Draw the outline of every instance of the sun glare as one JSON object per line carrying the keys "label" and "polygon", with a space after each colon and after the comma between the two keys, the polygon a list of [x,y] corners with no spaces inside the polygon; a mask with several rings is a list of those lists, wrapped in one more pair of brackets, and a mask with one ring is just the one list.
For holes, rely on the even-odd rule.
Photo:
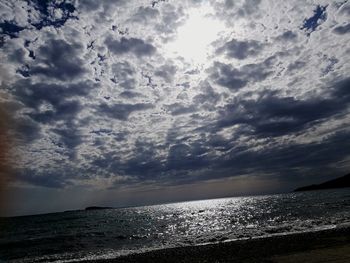
{"label": "sun glare", "polygon": [[179,56],[183,58],[188,62],[199,64],[203,64],[206,60],[210,51],[210,44],[217,39],[219,33],[225,29],[224,23],[219,20],[209,16],[210,12],[210,8],[201,8],[199,9],[192,9],[188,16],[187,21],[183,25],[178,28],[177,32],[177,36],[175,40],[166,46],[166,51],[168,55],[177,57]]}

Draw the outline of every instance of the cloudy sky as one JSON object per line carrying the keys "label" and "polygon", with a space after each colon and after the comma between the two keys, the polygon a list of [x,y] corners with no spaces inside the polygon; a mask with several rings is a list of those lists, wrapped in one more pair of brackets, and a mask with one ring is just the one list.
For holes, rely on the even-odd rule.
{"label": "cloudy sky", "polygon": [[11,151],[6,157],[12,166],[11,175],[6,178],[9,207],[9,214],[24,214],[80,208],[89,205],[104,205],[119,206],[214,197],[289,191],[295,187],[343,175],[350,171],[350,44],[350,3],[346,0],[329,1],[297,0],[292,1],[234,0],[209,1],[203,0],[169,0],[147,1],[106,0],[102,1],[86,0],[26,1],[0,0],[0,76],[1,85],[0,96],[2,111],[7,113],[6,139],[11,141]]}

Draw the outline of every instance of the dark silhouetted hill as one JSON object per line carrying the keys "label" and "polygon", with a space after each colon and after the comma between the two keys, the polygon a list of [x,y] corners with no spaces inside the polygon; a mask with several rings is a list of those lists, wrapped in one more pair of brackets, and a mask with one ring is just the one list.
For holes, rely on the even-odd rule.
{"label": "dark silhouetted hill", "polygon": [[350,174],[347,174],[347,175],[319,184],[315,184],[298,188],[294,190],[294,192],[303,191],[319,190],[326,189],[343,188],[350,187]]}

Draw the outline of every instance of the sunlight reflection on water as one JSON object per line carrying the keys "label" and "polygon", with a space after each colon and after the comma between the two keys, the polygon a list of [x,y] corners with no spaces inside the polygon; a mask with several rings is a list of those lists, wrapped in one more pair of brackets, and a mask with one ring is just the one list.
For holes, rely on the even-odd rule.
{"label": "sunlight reflection on water", "polygon": [[[43,215],[1,219],[0,223],[6,227],[0,238],[0,257],[6,259],[27,257],[32,260],[37,257],[54,258],[74,258],[99,257],[103,255],[118,255],[159,248],[192,245],[263,236],[296,232],[311,231],[333,227],[350,222],[350,200],[349,189],[335,191],[329,191],[263,196],[216,199],[149,206],[118,209],[87,211],[76,211]],[[11,250],[1,249],[5,245],[9,243],[13,244]]]}

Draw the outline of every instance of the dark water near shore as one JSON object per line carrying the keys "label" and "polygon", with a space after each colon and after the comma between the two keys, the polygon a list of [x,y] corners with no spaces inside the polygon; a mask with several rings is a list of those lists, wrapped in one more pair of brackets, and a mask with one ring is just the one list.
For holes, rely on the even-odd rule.
{"label": "dark water near shore", "polygon": [[327,229],[350,224],[350,189],[307,192],[263,196],[216,199],[150,206],[116,209],[85,211],[75,211],[42,215],[7,218],[0,219],[0,262],[52,262],[78,262],[83,259],[112,258],[121,255],[168,247],[186,246],[240,239]]}

